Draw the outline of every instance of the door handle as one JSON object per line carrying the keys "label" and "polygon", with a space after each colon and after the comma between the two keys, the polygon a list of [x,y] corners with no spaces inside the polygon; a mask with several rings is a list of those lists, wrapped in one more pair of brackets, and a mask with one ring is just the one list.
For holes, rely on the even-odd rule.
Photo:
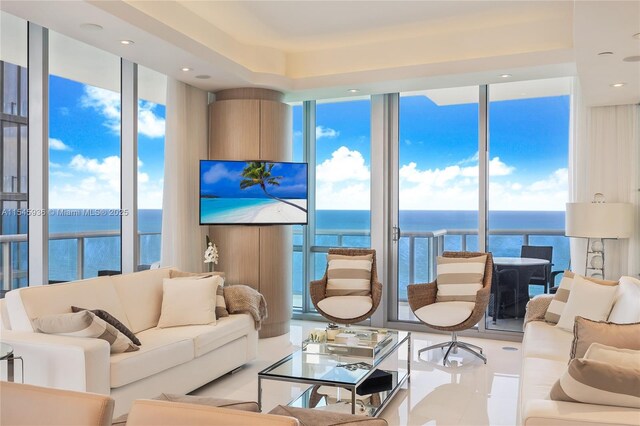
{"label": "door handle", "polygon": [[393,233],[392,240],[395,242],[399,241],[401,234],[401,229],[397,226],[393,226]]}

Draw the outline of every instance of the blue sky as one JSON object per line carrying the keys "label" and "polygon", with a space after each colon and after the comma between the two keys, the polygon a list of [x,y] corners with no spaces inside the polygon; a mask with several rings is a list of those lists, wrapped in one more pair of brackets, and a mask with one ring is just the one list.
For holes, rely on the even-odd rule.
{"label": "blue sky", "polygon": [[[244,189],[240,189],[240,182],[244,179],[241,174],[247,163],[243,161],[204,161],[200,163],[201,187],[201,194],[210,195],[226,198],[269,198],[258,185]],[[279,180],[280,186],[267,185],[268,194],[282,198],[307,199],[307,168],[305,163],[268,163],[273,165],[271,172],[272,177],[282,176]]]}
{"label": "blue sky", "polygon": [[[567,179],[569,116],[569,96],[540,97],[490,102],[490,210],[564,210],[564,204],[567,200]],[[424,95],[400,97],[400,165],[400,208],[414,210],[476,210],[478,202],[478,103],[466,103],[440,106]],[[316,204],[318,209],[362,209],[369,205],[370,177],[370,104],[369,99],[330,103],[318,103],[316,116],[317,162]],[[302,107],[296,105],[293,110],[294,118],[294,159],[302,159]]]}
{"label": "blue sky", "polygon": [[[52,208],[118,208],[120,204],[120,94],[56,76],[50,76],[50,204]],[[139,179],[139,208],[158,209],[162,207],[162,188],[164,169],[164,128],[165,106],[141,100],[139,104],[138,137]]]}
{"label": "blue sky", "polygon": [[[569,111],[569,96],[556,96],[490,102],[490,171],[489,206],[495,210],[563,210],[567,199]],[[53,208],[106,208],[119,206],[119,163],[120,151],[119,130],[120,94],[52,76],[50,82],[50,203]],[[472,102],[438,106],[431,99],[423,94],[400,97],[400,208],[411,210],[476,210],[478,196],[478,163],[477,156],[478,106]],[[368,209],[370,188],[370,101],[365,99],[337,102],[317,103],[316,204],[318,209]],[[139,207],[153,209],[161,208],[164,159],[164,106],[141,101],[139,112]],[[293,161],[302,161],[302,106],[293,106]]]}

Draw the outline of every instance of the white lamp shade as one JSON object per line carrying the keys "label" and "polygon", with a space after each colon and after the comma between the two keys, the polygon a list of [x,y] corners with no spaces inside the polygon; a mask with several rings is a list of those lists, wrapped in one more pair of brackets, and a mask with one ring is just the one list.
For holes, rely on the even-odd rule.
{"label": "white lamp shade", "polygon": [[633,232],[634,222],[633,205],[629,203],[566,203],[566,212],[565,235],[571,237],[596,238],[609,238],[613,239],[624,238],[630,238]]}

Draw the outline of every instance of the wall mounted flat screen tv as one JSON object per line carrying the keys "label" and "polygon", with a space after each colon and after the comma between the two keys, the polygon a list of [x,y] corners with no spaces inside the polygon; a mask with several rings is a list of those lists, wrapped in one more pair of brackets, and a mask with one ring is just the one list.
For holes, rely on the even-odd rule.
{"label": "wall mounted flat screen tv", "polygon": [[307,224],[308,172],[308,163],[277,162],[269,161],[242,161],[200,160],[200,225],[232,225]]}

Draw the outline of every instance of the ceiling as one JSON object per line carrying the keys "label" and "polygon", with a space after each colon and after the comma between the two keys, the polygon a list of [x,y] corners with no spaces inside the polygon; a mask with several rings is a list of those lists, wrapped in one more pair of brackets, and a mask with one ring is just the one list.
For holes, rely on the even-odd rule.
{"label": "ceiling", "polygon": [[[621,58],[640,54],[640,41],[630,36],[640,31],[640,1],[613,2],[609,1],[380,1],[113,1],[1,1],[0,9],[206,90],[215,91],[225,88],[253,86],[283,90],[290,101],[330,98],[389,92],[433,89],[505,82],[500,74],[511,74],[509,82],[579,75],[585,99],[592,105],[618,104],[640,102],[640,62],[623,62]],[[100,31],[88,31],[80,26],[84,23],[96,23],[104,28]],[[598,56],[600,49],[613,50],[615,54],[603,59]],[[609,85],[620,80],[628,84],[617,90]],[[118,42],[124,38],[136,43],[125,47]],[[359,89],[358,93],[350,94],[347,89]],[[193,68],[188,72],[180,71],[182,67]],[[209,79],[197,79],[206,74]]]}

